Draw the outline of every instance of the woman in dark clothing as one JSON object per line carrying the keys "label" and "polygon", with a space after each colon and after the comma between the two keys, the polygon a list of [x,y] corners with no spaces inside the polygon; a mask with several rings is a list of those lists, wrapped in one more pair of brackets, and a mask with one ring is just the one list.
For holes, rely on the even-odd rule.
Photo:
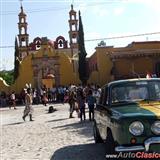
{"label": "woman in dark clothing", "polygon": [[90,121],[94,119],[94,107],[96,103],[96,99],[92,94],[92,90],[89,90],[89,93],[87,97],[87,101],[89,110],[89,119]]}
{"label": "woman in dark clothing", "polygon": [[77,101],[80,111],[80,118],[82,122],[83,118],[85,120],[86,119],[85,110],[85,97],[82,90],[78,90],[77,95]]}

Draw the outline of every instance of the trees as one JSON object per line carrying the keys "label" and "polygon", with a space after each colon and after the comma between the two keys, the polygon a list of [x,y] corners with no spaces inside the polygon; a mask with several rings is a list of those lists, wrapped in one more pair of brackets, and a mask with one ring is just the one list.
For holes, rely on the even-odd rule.
{"label": "trees", "polygon": [[16,80],[19,75],[19,63],[18,59],[19,55],[19,50],[18,45],[17,38],[15,38],[15,48],[14,63],[14,70],[6,71],[7,70],[0,71],[0,77],[1,77],[5,80],[8,85],[9,85],[13,84],[15,80]]}
{"label": "trees", "polygon": [[81,17],[80,10],[79,13],[79,23],[78,38],[78,47],[79,55],[78,53],[79,57],[79,66],[78,70],[79,74],[79,77],[83,85],[87,84],[88,76],[88,72],[86,58],[87,54],[85,49],[84,40],[84,35],[82,22]]}
{"label": "trees", "polygon": [[18,62],[19,55],[19,51],[17,38],[15,36],[15,49],[14,62],[14,82],[16,80],[19,75],[19,60]]}
{"label": "trees", "polygon": [[0,77],[1,77],[5,80],[8,85],[14,84],[13,83],[14,79],[13,81],[14,76],[12,75],[14,75],[14,71],[12,70],[8,71],[2,70],[4,71],[0,71]]}

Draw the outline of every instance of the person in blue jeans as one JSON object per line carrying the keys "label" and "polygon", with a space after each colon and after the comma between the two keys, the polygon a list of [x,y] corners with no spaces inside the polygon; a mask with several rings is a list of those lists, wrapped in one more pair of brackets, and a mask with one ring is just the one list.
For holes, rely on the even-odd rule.
{"label": "person in blue jeans", "polygon": [[86,102],[87,102],[89,110],[89,118],[90,122],[92,120],[94,120],[94,107],[96,103],[96,99],[92,94],[92,90],[89,90],[89,91]]}

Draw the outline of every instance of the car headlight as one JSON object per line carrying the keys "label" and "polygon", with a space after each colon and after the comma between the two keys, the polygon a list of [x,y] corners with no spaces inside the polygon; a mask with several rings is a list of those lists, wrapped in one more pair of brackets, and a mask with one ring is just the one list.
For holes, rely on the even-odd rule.
{"label": "car headlight", "polygon": [[160,135],[160,121],[156,121],[152,124],[151,128],[152,132],[157,135]]}
{"label": "car headlight", "polygon": [[138,136],[142,134],[144,130],[144,128],[143,124],[139,121],[134,121],[136,122],[132,122],[129,127],[129,129],[130,133],[134,135],[134,136]]}

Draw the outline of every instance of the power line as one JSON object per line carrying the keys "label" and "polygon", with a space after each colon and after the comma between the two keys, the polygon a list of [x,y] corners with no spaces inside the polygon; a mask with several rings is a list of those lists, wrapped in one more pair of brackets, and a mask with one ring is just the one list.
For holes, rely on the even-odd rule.
{"label": "power line", "polygon": [[12,48],[16,46],[14,46],[0,46],[0,48]]}
{"label": "power line", "polygon": [[[42,9],[38,9],[27,11],[25,12],[28,14],[33,13],[44,12],[57,11],[64,10],[68,10],[68,8],[40,8]],[[1,13],[0,15],[17,15],[17,12],[15,11],[8,11],[8,13]]]}
{"label": "power line", "polygon": [[[85,40],[85,42],[96,41],[105,40],[118,39],[126,38],[135,37],[142,36],[151,35],[160,34],[160,32],[153,32],[151,33],[146,33],[138,34],[130,35],[122,36],[108,37],[104,38],[92,39]],[[0,48],[12,48],[16,46],[14,46],[0,46]]]}
{"label": "power line", "polygon": [[135,37],[142,36],[151,35],[160,34],[160,32],[152,32],[154,33],[149,33],[137,34],[131,35],[121,36],[111,37],[103,38],[93,39],[85,40],[86,42],[93,41],[105,40],[116,39],[126,38]]}

